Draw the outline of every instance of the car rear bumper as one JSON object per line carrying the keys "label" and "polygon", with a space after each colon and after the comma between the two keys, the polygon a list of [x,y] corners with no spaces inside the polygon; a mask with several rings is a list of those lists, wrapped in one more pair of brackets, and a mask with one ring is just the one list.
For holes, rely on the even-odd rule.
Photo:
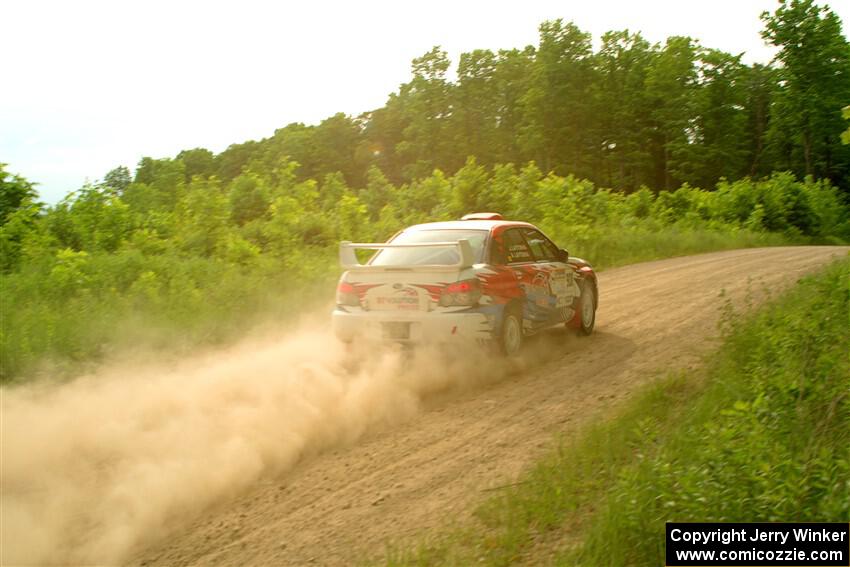
{"label": "car rear bumper", "polygon": [[477,311],[445,312],[355,311],[345,311],[338,308],[332,312],[332,325],[335,335],[342,341],[366,340],[389,341],[408,343],[430,343],[451,342],[466,339],[477,341],[492,339],[493,317]]}

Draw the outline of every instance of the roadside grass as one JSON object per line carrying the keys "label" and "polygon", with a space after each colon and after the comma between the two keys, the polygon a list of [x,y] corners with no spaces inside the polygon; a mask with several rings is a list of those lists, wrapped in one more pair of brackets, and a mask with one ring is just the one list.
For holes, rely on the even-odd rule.
{"label": "roadside grass", "polygon": [[664,523],[668,521],[846,521],[850,515],[850,298],[850,261],[843,260],[812,276],[752,314],[742,316],[727,304],[722,320],[723,344],[696,375],[672,374],[643,389],[613,419],[591,427],[574,439],[557,439],[554,449],[514,484],[505,487],[479,505],[470,524],[454,526],[411,545],[392,545],[379,562],[388,565],[538,564],[611,566],[664,564]]}
{"label": "roadside grass", "polygon": [[66,379],[87,371],[109,358],[131,352],[149,353],[161,357],[177,356],[200,348],[233,343],[258,328],[284,326],[332,301],[336,277],[332,255],[320,254],[299,270],[270,260],[255,266],[231,264],[207,257],[145,256],[133,250],[114,254],[69,253],[68,258],[46,274],[36,266],[0,276],[0,383],[21,383],[35,378]]}

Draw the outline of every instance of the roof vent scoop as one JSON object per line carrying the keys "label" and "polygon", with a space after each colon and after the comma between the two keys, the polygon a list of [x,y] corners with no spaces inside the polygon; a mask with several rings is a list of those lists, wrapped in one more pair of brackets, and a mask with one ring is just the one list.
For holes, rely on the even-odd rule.
{"label": "roof vent scoop", "polygon": [[503,216],[501,214],[493,212],[480,212],[476,213],[471,213],[463,216],[461,220],[503,220]]}

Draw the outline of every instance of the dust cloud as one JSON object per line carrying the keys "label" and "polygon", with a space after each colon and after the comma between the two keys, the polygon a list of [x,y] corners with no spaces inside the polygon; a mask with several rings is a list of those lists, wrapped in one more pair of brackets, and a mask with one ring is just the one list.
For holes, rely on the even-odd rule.
{"label": "dust cloud", "polygon": [[354,442],[365,433],[412,419],[429,395],[491,378],[499,371],[486,352],[468,348],[461,358],[426,349],[407,356],[394,349],[351,352],[322,329],[308,327],[275,339],[251,340],[221,352],[196,356],[176,363],[110,364],[96,373],[60,385],[41,383],[0,390],[0,497],[0,563],[5,565],[84,564],[116,564],[243,490],[262,477],[283,473],[302,459],[326,449]]}

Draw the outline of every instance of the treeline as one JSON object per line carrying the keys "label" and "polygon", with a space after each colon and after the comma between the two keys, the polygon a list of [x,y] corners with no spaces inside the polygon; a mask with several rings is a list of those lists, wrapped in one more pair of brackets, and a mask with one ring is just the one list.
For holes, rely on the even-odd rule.
{"label": "treeline", "polygon": [[532,220],[587,252],[611,227],[627,228],[642,225],[662,231],[669,226],[715,229],[730,232],[746,230],[841,242],[850,239],[850,210],[841,193],[826,180],[798,180],[787,171],[759,180],[720,181],[713,190],[702,190],[685,184],[674,191],[653,192],[645,187],[630,193],[599,188],[588,180],[543,173],[533,162],[521,168],[508,164],[487,168],[471,157],[451,178],[439,170],[408,184],[394,186],[376,166],[369,169],[365,188],[350,188],[341,174],[327,174],[321,182],[299,179],[297,163],[285,159],[269,171],[247,168],[230,182],[196,176],[187,184],[182,181],[183,162],[169,160],[170,174],[161,174],[150,184],[134,182],[119,190],[109,180],[84,187],[53,207],[44,210],[35,200],[35,190],[25,179],[8,174],[0,163],[0,186],[6,196],[19,195],[20,203],[6,212],[0,229],[0,268],[7,273],[52,265],[57,255],[116,254],[131,250],[147,256],[170,255],[216,259],[246,266],[272,258],[275,265],[284,265],[294,277],[321,250],[333,250],[340,240],[383,241],[403,227],[422,222],[456,219],[469,211],[496,210],[511,218]]}
{"label": "treeline", "polygon": [[721,178],[761,177],[777,170],[829,179],[844,191],[850,193],[850,148],[841,145],[840,134],[845,127],[840,108],[850,103],[850,50],[837,15],[806,0],[782,1],[774,14],[763,14],[763,38],[779,49],[775,65],[743,64],[740,55],[703,47],[689,37],[671,37],[662,45],[650,43],[638,33],[617,30],[602,35],[599,51],[592,50],[591,36],[573,24],[556,20],[541,24],[538,46],[496,51],[478,50],[460,55],[455,80],[450,79],[451,64],[445,52],[436,47],[412,62],[412,78],[391,95],[384,107],[354,117],[337,114],[312,127],[297,122],[277,130],[271,138],[235,144],[217,155],[205,149],[184,150],[173,160],[142,159],[133,181],[149,185],[182,161],[182,180],[214,176],[226,184],[247,168],[270,170],[284,155],[300,164],[299,179],[320,179],[326,174],[340,172],[349,186],[365,187],[369,169],[376,166],[397,186],[430,175],[435,168],[452,175],[472,155],[483,165],[535,162],[543,171],[588,179],[601,186],[630,191],[645,186],[653,190],[673,189],[684,183],[699,187],[711,187]]}

